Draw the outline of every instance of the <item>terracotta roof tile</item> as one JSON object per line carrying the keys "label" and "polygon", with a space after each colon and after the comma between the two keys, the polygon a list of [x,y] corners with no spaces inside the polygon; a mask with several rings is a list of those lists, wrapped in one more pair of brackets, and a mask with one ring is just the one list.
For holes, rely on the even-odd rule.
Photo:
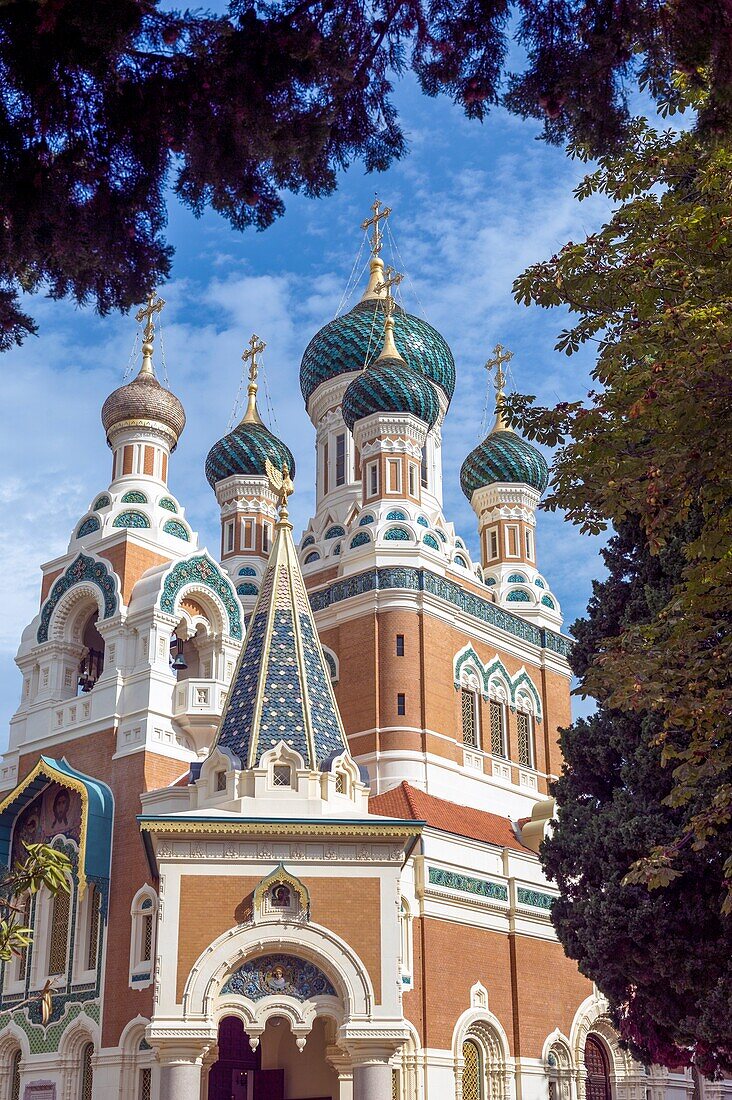
{"label": "terracotta roof tile", "polygon": [[369,801],[369,812],[383,816],[425,821],[428,826],[442,831],[511,849],[522,851],[529,851],[517,838],[509,819],[489,812],[459,805],[426,793],[410,785],[405,781],[397,787],[380,795],[373,796]]}

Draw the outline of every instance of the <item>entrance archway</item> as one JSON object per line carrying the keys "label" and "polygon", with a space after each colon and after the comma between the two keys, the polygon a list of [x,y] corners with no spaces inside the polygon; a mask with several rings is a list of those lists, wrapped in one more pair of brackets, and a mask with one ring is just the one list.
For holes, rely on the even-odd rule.
{"label": "entrance archway", "polygon": [[328,1046],[333,1041],[334,1022],[324,1017],[316,1018],[304,1046],[301,1050],[285,1016],[270,1016],[254,1052],[242,1020],[235,1016],[226,1016],[220,1021],[218,1033],[218,1060],[212,1065],[208,1079],[208,1100],[340,1100],[338,1075],[328,1060]]}
{"label": "entrance archway", "polygon": [[584,1062],[587,1073],[586,1086],[586,1100],[611,1100],[610,1077],[608,1059],[605,1049],[601,1041],[590,1033],[586,1040],[584,1054]]}

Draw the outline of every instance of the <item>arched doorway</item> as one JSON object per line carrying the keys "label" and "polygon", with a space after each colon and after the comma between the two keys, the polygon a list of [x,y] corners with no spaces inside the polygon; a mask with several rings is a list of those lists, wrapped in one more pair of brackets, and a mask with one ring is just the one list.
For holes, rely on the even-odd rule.
{"label": "arched doorway", "polygon": [[218,1060],[211,1068],[208,1080],[208,1100],[339,1100],[338,1075],[326,1057],[326,1049],[332,1038],[332,1022],[326,1018],[316,1018],[303,1050],[299,1049],[287,1019],[278,1015],[269,1018],[256,1050],[252,1051],[243,1023],[238,1017],[227,1016],[220,1021],[218,1035]]}
{"label": "arched doorway", "polygon": [[586,1083],[586,1100],[611,1100],[610,1077],[608,1059],[605,1049],[601,1041],[593,1035],[588,1035],[585,1045],[584,1054],[584,1063],[587,1074]]}

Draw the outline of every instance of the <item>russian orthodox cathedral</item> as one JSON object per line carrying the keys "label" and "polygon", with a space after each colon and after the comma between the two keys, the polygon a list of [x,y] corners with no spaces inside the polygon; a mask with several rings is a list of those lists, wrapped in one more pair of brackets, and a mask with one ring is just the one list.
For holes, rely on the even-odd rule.
{"label": "russian orthodox cathedral", "polygon": [[[453,355],[439,332],[394,299],[399,278],[381,259],[383,210],[375,203],[368,282],[358,303],[314,334],[301,359],[300,383],[317,453],[316,509],[297,542],[288,512],[299,448],[277,438],[261,419],[257,397],[264,343],[254,336],[247,347],[248,399],[241,422],[211,447],[204,470],[221,512],[221,546],[204,549],[168,479],[186,420],[181,401],[155,377],[154,336],[162,301],[153,294],[137,318],[144,325],[140,373],[108,397],[100,414],[111,456],[111,481],[94,487],[65,553],[43,565],[38,612],[23,634],[17,656],[23,686],[0,771],[0,860],[11,865],[29,841],[52,844],[71,858],[70,892],[28,896],[23,914],[35,933],[30,947],[1,966],[0,1100],[632,1100],[691,1099],[692,1077],[638,1064],[619,1046],[603,999],[564,955],[549,921],[555,890],[542,874],[537,852],[553,813],[548,786],[561,769],[557,730],[570,722],[570,677],[560,604],[541,568],[536,512],[549,475],[543,455],[503,422],[504,352],[496,348],[496,425],[463,462],[459,481],[477,517],[479,561],[443,511],[441,432],[457,380]],[[50,1016],[36,996],[52,980]],[[705,1082],[707,1100],[724,1087]]]}

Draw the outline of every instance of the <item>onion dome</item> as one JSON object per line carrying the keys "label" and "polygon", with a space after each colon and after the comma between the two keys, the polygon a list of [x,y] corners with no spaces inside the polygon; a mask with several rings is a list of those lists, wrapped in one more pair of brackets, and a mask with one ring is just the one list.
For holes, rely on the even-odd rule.
{"label": "onion dome", "polygon": [[154,331],[153,316],[160,311],[165,303],[153,293],[148,300],[147,306],[138,311],[137,320],[147,320],[142,346],[143,362],[138,375],[133,381],[113,391],[102,405],[101,418],[108,442],[111,430],[129,427],[155,427],[162,430],[171,440],[171,451],[175,449],[186,422],[185,412],[179,399],[169,390],[161,385],[155,376],[152,361]]}
{"label": "onion dome", "polygon": [[[321,384],[345,373],[361,371],[373,358],[378,346],[377,340],[382,327],[381,307],[384,295],[374,289],[383,278],[383,263],[378,256],[371,260],[371,279],[363,298],[354,308],[325,325],[310,341],[303,356],[300,369],[301,390],[306,403]],[[455,390],[455,365],[451,351],[443,337],[427,322],[394,305],[394,336],[407,366],[441,388],[449,402]]]}
{"label": "onion dome", "polygon": [[547,488],[549,473],[547,464],[542,454],[534,447],[511,430],[499,430],[493,432],[467,456],[462,465],[460,473],[461,488],[469,501],[476,489],[498,482],[524,483],[541,493]]}
{"label": "onion dome", "polygon": [[512,358],[512,352],[505,352],[499,343],[494,350],[495,358],[485,365],[489,368],[497,366],[496,421],[487,438],[469,453],[461,466],[460,479],[462,491],[470,502],[476,490],[494,483],[519,483],[527,485],[542,494],[548,485],[549,472],[547,462],[539,450],[516,434],[504,421],[503,412],[505,375],[502,364]]}
{"label": "onion dome", "polygon": [[264,425],[258,412],[256,398],[258,388],[257,377],[259,367],[257,356],[265,349],[265,344],[254,334],[249,343],[249,349],[241,358],[250,360],[247,410],[239,424],[211,448],[205,462],[205,474],[212,488],[219,482],[233,475],[262,477],[267,478],[266,461],[270,461],[278,471],[287,465],[290,477],[295,477],[295,462],[290,449]]}
{"label": "onion dome", "polygon": [[374,413],[410,413],[427,424],[430,430],[436,422],[439,414],[439,403],[433,385],[397,357],[380,358],[377,363],[365,370],[348,386],[342,402],[342,415],[347,426],[352,431],[356,422]]}

